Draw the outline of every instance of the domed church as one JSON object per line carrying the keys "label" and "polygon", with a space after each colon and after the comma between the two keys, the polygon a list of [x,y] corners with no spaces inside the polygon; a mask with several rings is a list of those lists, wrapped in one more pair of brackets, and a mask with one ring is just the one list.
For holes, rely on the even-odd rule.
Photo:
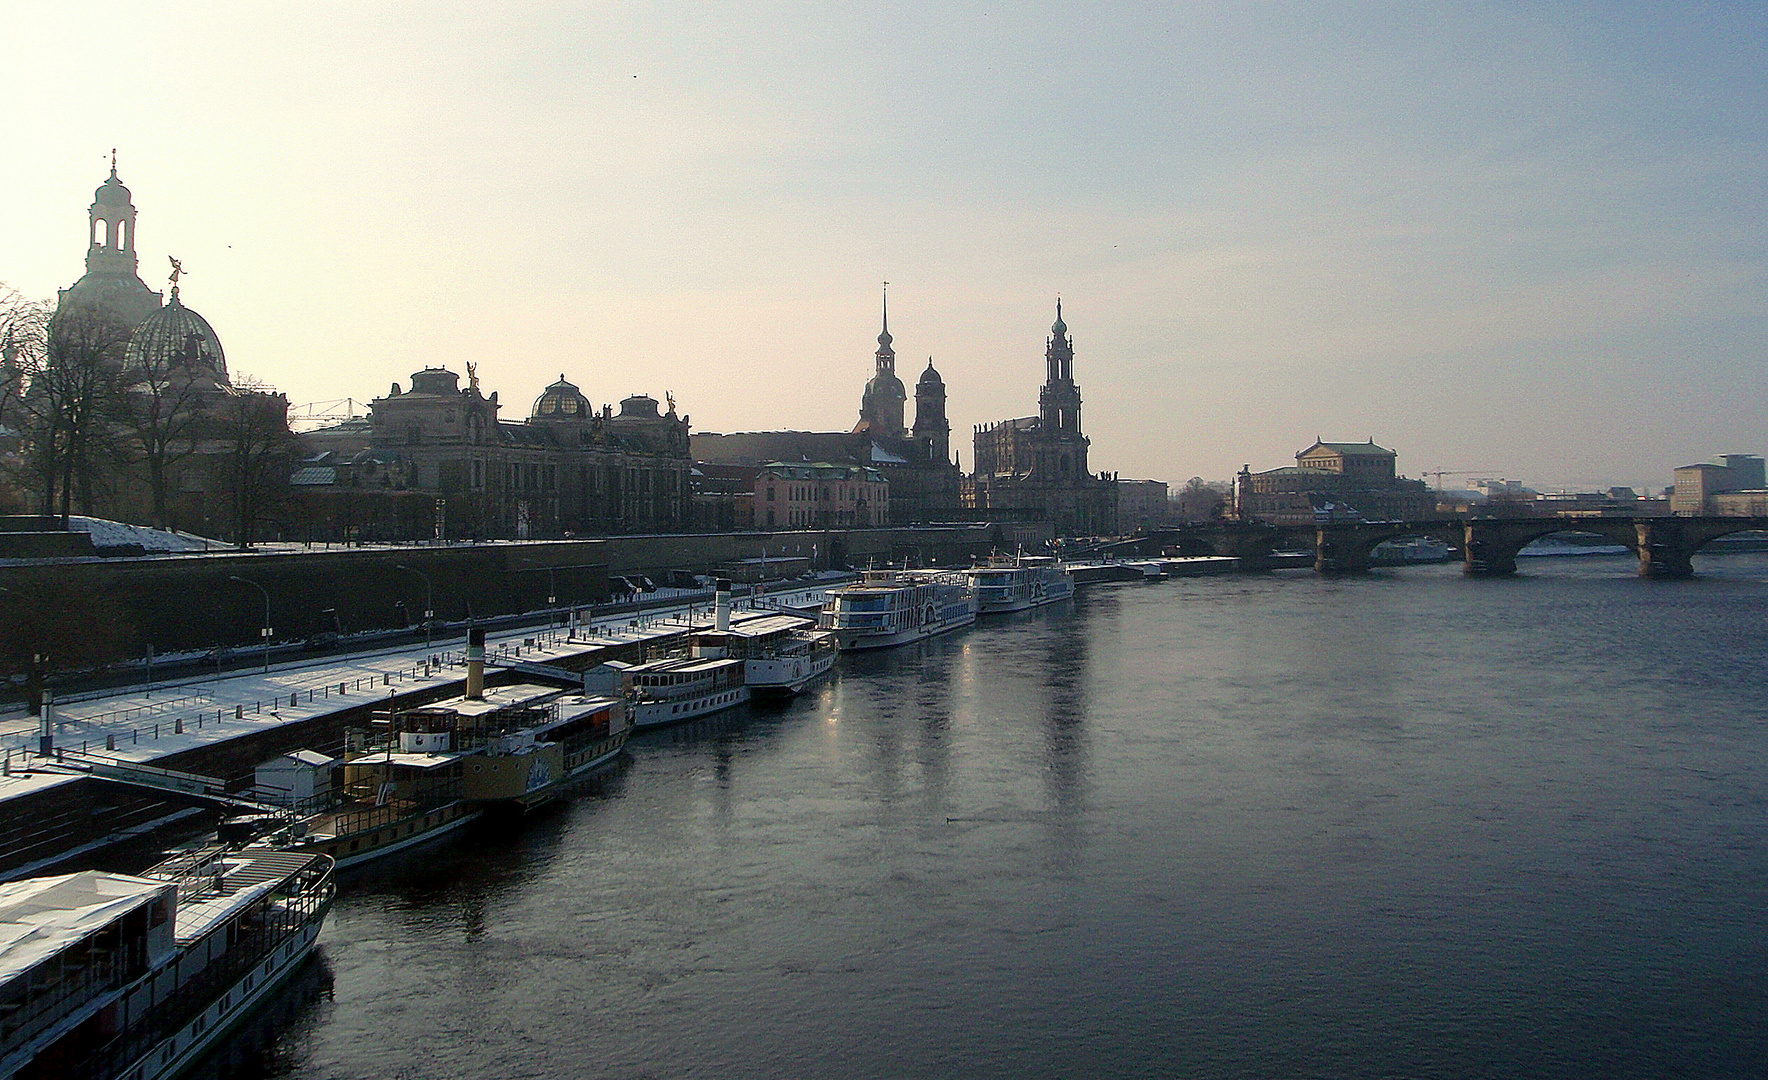
{"label": "domed church", "polygon": [[[61,292],[49,327],[46,375],[77,376],[36,378],[26,396],[27,413],[91,418],[71,437],[64,428],[57,445],[64,459],[46,490],[34,493],[37,502],[159,527],[174,527],[249,543],[262,529],[261,518],[271,490],[286,479],[287,401],[281,394],[233,386],[220,339],[208,321],[180,300],[181,262],[170,258],[170,300],[141,281],[136,243],[137,212],[129,189],[120,180],[113,151],[110,175],[96,190],[89,210],[85,275]],[[106,408],[94,409],[95,400],[74,400],[83,385],[105,395]],[[115,453],[98,454],[79,445],[100,441]]]}

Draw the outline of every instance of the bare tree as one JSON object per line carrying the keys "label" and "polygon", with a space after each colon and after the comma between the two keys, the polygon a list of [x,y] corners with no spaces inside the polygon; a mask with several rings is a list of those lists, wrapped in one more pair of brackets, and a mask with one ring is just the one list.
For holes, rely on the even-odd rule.
{"label": "bare tree", "polygon": [[75,506],[84,511],[93,509],[101,465],[116,454],[114,421],[119,403],[123,352],[129,337],[129,326],[95,308],[74,303],[50,314],[48,305],[26,301],[14,306],[8,326],[13,330],[13,346],[25,389],[17,403],[22,429],[21,460],[40,497],[43,514],[58,514],[65,524]]}
{"label": "bare tree", "polygon": [[1172,501],[1179,520],[1195,522],[1219,520],[1225,511],[1229,499],[1230,485],[1220,482],[1207,482],[1199,477],[1191,477]]}
{"label": "bare tree", "polygon": [[197,438],[207,411],[207,402],[214,393],[214,380],[203,377],[195,341],[177,353],[167,355],[156,350],[139,350],[130,360],[119,402],[118,420],[133,461],[145,466],[150,498],[150,525],[161,528],[170,527],[170,480],[177,465],[198,451]]}
{"label": "bare tree", "polygon": [[9,287],[0,284],[0,438],[5,442],[0,448],[8,480],[16,491],[41,491],[40,476],[49,475],[51,484],[56,471],[38,458],[37,418],[25,399],[31,380],[46,367],[48,326],[53,309],[44,302],[28,299]]}
{"label": "bare tree", "polygon": [[272,505],[287,495],[289,477],[296,451],[296,441],[287,423],[287,396],[259,387],[241,376],[218,408],[221,436],[227,448],[224,468],[227,486],[232,495],[235,541],[241,548],[249,546]]}

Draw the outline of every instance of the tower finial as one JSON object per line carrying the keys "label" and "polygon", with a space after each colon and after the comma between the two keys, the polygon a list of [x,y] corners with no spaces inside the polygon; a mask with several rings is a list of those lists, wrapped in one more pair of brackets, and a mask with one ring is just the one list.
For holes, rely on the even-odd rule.
{"label": "tower finial", "polygon": [[111,174],[112,178],[116,178],[117,166],[117,151],[115,147],[111,151]]}
{"label": "tower finial", "polygon": [[893,340],[888,328],[888,289],[889,281],[884,281],[883,286],[883,312],[881,332],[877,339],[880,346],[886,348],[890,346]]}
{"label": "tower finial", "polygon": [[171,297],[175,301],[179,298],[179,284],[181,277],[187,272],[182,269],[181,260],[167,255],[172,268],[168,278],[171,288]]}

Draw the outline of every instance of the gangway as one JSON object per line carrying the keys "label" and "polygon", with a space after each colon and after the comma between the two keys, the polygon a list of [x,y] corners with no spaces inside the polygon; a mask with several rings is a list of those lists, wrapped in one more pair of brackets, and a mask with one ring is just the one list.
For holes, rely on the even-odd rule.
{"label": "gangway", "polygon": [[582,685],[583,673],[567,669],[559,666],[532,661],[487,659],[486,664],[487,668],[496,667],[515,672],[568,683]]}
{"label": "gangway", "polygon": [[287,808],[266,803],[227,791],[225,782],[215,777],[173,770],[108,756],[57,747],[54,752],[54,762],[58,766],[99,779],[148,790],[158,794],[175,795],[208,803],[229,812],[287,814]]}

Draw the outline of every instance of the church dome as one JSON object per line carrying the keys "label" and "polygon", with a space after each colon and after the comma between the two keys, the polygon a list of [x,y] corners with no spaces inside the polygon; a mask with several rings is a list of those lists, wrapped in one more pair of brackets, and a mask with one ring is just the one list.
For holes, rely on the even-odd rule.
{"label": "church dome", "polygon": [[179,368],[201,368],[221,383],[227,383],[227,374],[222,346],[215,332],[201,315],[183,305],[175,289],[168,303],[148,315],[133,331],[125,351],[125,367],[161,371]]}
{"label": "church dome", "polygon": [[943,381],[941,375],[934,367],[930,356],[927,367],[920,376],[917,382],[917,386],[927,386],[936,385],[943,386]]}
{"label": "church dome", "polygon": [[591,405],[587,398],[561,374],[557,382],[548,386],[536,401],[532,411],[532,416],[539,419],[562,418],[588,418],[591,413]]}
{"label": "church dome", "polygon": [[1066,334],[1068,329],[1062,317],[1061,304],[1060,300],[1057,300],[1057,308],[1056,319],[1051,329],[1053,335],[1058,338],[1063,338]]}
{"label": "church dome", "polygon": [[128,188],[122,184],[113,165],[109,178],[96,189],[94,202],[99,205],[125,207],[131,205],[131,194]]}

